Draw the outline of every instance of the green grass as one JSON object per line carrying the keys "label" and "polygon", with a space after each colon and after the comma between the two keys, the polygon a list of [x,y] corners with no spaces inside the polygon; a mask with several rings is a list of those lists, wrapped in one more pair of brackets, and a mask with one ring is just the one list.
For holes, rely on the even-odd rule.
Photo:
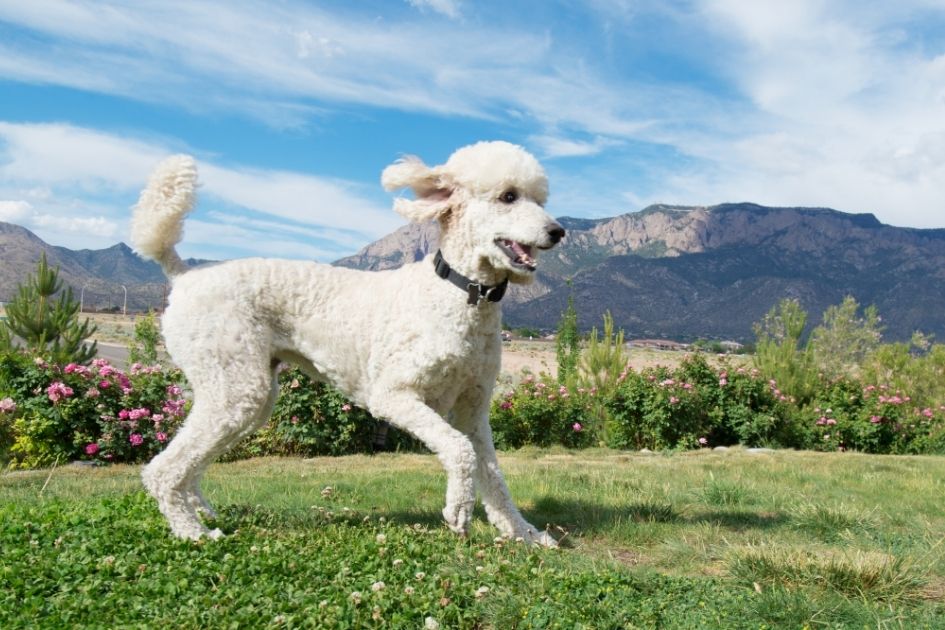
{"label": "green grass", "polygon": [[204,489],[221,511],[217,525],[230,535],[220,541],[191,543],[172,539],[152,501],[141,492],[137,467],[76,468],[10,473],[0,476],[0,628],[131,627],[215,628],[219,627],[422,628],[428,616],[445,628],[944,628],[945,620],[945,458],[784,452],[753,454],[737,449],[647,456],[609,451],[528,450],[502,456],[503,469],[521,508],[534,524],[549,525],[564,541],[562,550],[529,549],[515,543],[497,542],[480,509],[468,539],[453,537],[440,522],[445,477],[432,455],[385,455],[304,460],[264,459],[215,465],[209,472]]}

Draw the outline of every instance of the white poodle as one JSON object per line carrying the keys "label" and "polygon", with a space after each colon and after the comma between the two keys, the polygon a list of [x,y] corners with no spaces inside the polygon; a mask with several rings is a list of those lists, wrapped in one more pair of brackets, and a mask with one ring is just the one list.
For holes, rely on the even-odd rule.
{"label": "white poodle", "polygon": [[441,232],[439,255],[392,271],[364,272],[309,262],[247,258],[188,270],[175,251],[185,216],[194,206],[197,167],[189,156],[174,156],[160,164],[135,208],[131,239],[138,252],[159,262],[174,284],[162,325],[168,351],[189,379],[194,395],[193,408],[174,440],[143,469],[142,477],[176,536],[187,538],[222,535],[202,524],[197,511],[213,514],[198,485],[206,467],[219,455],[259,428],[269,418],[277,390],[276,370],[281,361],[297,364],[315,379],[328,382],[371,413],[418,437],[436,454],[448,473],[444,518],[452,531],[465,535],[472,516],[477,484],[489,519],[504,535],[553,547],[555,539],[526,522],[515,507],[498,466],[488,419],[491,395],[500,366],[500,300],[508,283],[531,282],[539,249],[550,249],[566,232],[542,209],[548,193],[547,179],[537,160],[521,148],[504,142],[488,142],[461,148],[443,165],[431,168],[411,156],[384,169],[381,184],[389,190],[411,187],[416,199],[397,198],[394,209],[413,222],[438,218]]}

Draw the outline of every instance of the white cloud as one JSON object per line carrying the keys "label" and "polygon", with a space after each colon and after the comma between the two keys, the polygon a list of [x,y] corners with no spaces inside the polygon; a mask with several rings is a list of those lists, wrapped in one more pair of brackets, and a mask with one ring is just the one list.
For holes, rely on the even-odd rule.
{"label": "white cloud", "polygon": [[[5,216],[15,214],[44,238],[54,233],[65,245],[75,247],[74,235],[83,233],[100,241],[104,238],[126,239],[129,210],[158,160],[183,148],[170,141],[149,142],[62,124],[14,124],[0,121],[0,198],[29,197],[31,202],[6,202],[0,209]],[[369,192],[358,184],[295,172],[224,166],[198,159],[203,201],[198,203],[198,217],[223,205],[228,213],[239,215],[256,214],[273,226],[283,224],[286,237],[276,251],[287,257],[305,257],[315,250],[308,242],[318,232],[327,241],[343,235],[351,253],[370,239],[382,236],[403,223],[393,211],[370,200]],[[254,251],[248,238],[242,253]],[[256,240],[256,249],[267,247]]]}
{"label": "white cloud", "polygon": [[43,228],[52,228],[59,232],[72,232],[80,234],[83,238],[90,237],[96,240],[113,239],[118,234],[118,226],[115,222],[100,216],[96,217],[68,217],[46,214],[36,214],[31,220],[32,225]]}
{"label": "white cloud", "polygon": [[32,207],[28,202],[20,200],[0,200],[0,221],[12,223],[17,223],[27,220],[32,214]]}
{"label": "white cloud", "polygon": [[578,140],[560,136],[545,135],[533,136],[528,139],[530,144],[539,148],[544,158],[589,156],[598,154],[606,148],[618,145],[619,142],[608,138],[598,137],[590,141]]}
{"label": "white cloud", "polygon": [[424,10],[428,9],[453,19],[459,18],[461,14],[460,9],[460,2],[457,0],[406,0],[409,4],[419,9]]}

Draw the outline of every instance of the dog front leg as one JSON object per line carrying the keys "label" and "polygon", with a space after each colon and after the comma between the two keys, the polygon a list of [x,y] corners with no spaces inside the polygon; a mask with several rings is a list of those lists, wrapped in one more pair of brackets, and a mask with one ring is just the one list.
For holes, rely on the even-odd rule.
{"label": "dog front leg", "polygon": [[396,393],[386,392],[375,397],[368,406],[368,410],[376,417],[385,419],[395,426],[410,433],[419,439],[437,456],[447,473],[446,504],[442,514],[449,528],[460,535],[467,535],[475,503],[475,491],[474,478],[476,470],[476,453],[468,437],[453,427],[431,408],[414,395],[407,393]]}
{"label": "dog front leg", "polygon": [[555,548],[557,544],[552,536],[545,531],[540,531],[523,518],[516,506],[499,467],[490,425],[488,420],[489,406],[489,397],[483,392],[476,390],[460,399],[454,411],[457,427],[469,436],[477,457],[476,480],[489,521],[505,536],[511,538],[521,538],[527,542]]}

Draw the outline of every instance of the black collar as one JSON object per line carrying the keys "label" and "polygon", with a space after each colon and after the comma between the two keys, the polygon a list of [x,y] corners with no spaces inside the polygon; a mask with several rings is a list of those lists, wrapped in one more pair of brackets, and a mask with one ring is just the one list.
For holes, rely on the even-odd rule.
{"label": "black collar", "polygon": [[508,277],[497,285],[491,286],[477,283],[452,269],[443,257],[442,252],[438,250],[434,259],[435,272],[439,277],[447,280],[467,293],[467,304],[473,306],[477,305],[484,299],[490,302],[499,302],[504,295],[509,282]]}

